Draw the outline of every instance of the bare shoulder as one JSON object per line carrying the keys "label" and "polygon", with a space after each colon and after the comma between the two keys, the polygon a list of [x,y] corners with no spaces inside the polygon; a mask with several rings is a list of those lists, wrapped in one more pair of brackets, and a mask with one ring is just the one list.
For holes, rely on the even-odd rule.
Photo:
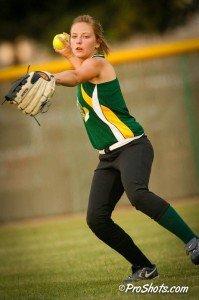
{"label": "bare shoulder", "polygon": [[92,57],[94,58],[89,58],[86,60],[85,60],[83,64],[88,66],[89,65],[99,70],[99,75],[90,82],[92,82],[97,84],[98,83],[109,81],[115,79],[116,75],[115,71],[113,67],[108,60],[102,57]]}
{"label": "bare shoulder", "polygon": [[106,59],[105,59],[101,57],[90,57],[92,58],[88,58],[84,61],[83,61],[82,65],[90,65],[102,67],[107,63]]}

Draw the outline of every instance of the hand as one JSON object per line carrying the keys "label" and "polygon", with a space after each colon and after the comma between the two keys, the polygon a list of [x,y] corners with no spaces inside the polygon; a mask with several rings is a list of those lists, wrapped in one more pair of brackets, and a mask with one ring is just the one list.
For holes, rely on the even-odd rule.
{"label": "hand", "polygon": [[67,59],[69,59],[74,56],[72,52],[72,50],[70,44],[70,35],[64,32],[62,33],[67,37],[64,39],[60,37],[59,38],[59,39],[65,47],[63,48],[65,49],[59,50],[55,48],[54,47],[55,52],[61,55]]}

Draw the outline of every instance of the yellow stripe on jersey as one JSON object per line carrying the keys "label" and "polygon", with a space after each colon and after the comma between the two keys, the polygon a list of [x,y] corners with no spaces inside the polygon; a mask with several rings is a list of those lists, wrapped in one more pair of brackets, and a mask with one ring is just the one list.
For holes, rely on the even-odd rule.
{"label": "yellow stripe on jersey", "polygon": [[[113,125],[120,131],[124,138],[129,138],[134,137],[134,135],[130,128],[125,125],[110,109],[105,106],[101,105],[100,106],[100,107],[104,115],[108,122],[109,122]],[[82,96],[85,101],[89,106],[93,108],[92,98],[87,94],[83,88],[82,84],[81,86],[81,90]]]}
{"label": "yellow stripe on jersey", "polygon": [[81,90],[82,96],[85,101],[89,106],[93,107],[92,102],[92,98],[87,94],[83,88],[82,84],[81,86]]}
{"label": "yellow stripe on jersey", "polygon": [[100,105],[103,112],[103,113],[108,121],[118,128],[118,129],[122,134],[125,138],[129,138],[134,137],[134,135],[133,133],[118,117],[108,108],[106,106]]}

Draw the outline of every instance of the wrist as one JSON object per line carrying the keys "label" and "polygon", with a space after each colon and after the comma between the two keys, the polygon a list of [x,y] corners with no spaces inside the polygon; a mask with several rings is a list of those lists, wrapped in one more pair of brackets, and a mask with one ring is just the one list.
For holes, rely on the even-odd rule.
{"label": "wrist", "polygon": [[74,54],[70,54],[66,56],[65,55],[66,59],[68,59],[69,60],[74,57]]}
{"label": "wrist", "polygon": [[61,85],[61,81],[58,75],[57,74],[53,74],[53,75],[55,79],[55,84],[57,85]]}

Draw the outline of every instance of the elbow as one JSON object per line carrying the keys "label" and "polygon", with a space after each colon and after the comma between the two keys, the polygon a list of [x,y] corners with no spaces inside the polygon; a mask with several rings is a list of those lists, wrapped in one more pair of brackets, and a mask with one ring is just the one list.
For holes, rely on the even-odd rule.
{"label": "elbow", "polygon": [[74,70],[73,72],[76,84],[74,85],[76,85],[89,81],[87,80],[91,80],[93,77],[94,76],[89,76],[88,72],[85,74],[86,73],[81,71],[81,72],[78,70]]}
{"label": "elbow", "polygon": [[72,80],[71,81],[72,86],[75,86],[81,83],[81,79],[79,75],[76,71],[74,71]]}
{"label": "elbow", "polygon": [[53,74],[55,78],[56,85],[60,85],[64,86],[73,87],[79,84],[80,83],[79,80],[78,73],[77,75],[75,71],[68,71],[64,72],[55,74]]}
{"label": "elbow", "polygon": [[76,71],[72,71],[67,79],[67,80],[64,78],[62,83],[60,84],[68,86],[69,87],[74,87],[81,83],[81,79],[79,75]]}
{"label": "elbow", "polygon": [[72,82],[74,82],[74,86],[75,86],[82,83],[83,81],[83,79],[81,75],[78,71],[74,70],[73,73],[74,77],[74,81]]}

